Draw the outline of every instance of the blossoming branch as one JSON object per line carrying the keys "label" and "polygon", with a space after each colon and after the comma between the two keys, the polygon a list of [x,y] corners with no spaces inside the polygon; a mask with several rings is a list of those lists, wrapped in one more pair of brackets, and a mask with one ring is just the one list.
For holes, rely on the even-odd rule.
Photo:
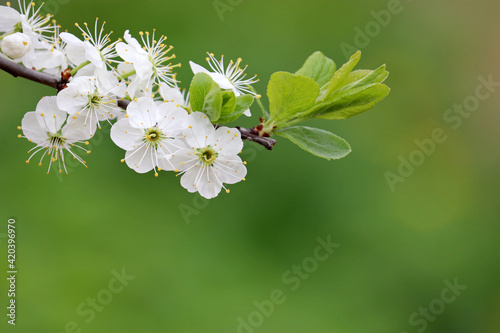
{"label": "blossoming branch", "polygon": [[[350,154],[351,148],[345,140],[327,131],[296,125],[310,119],[346,119],[370,109],[389,94],[390,88],[383,84],[388,75],[384,65],[375,70],[354,70],[362,55],[358,51],[339,70],[333,61],[320,52],[312,54],[296,73],[278,72],[272,75],[268,85],[269,111],[264,106],[252,85],[258,81],[255,76],[247,76],[247,67],[242,67],[242,60],[225,62],[223,55],[220,59],[208,52],[207,68],[189,61],[194,76],[188,90],[182,90],[176,77],[175,70],[181,67],[172,51],[174,47],[166,44],[166,37],[154,31],[134,34],[127,30],[122,38],[112,39],[113,34],[97,18],[94,24],[76,24],[77,31],[83,38],[60,29],[50,15],[40,16],[42,6],[37,7],[35,3],[18,0],[18,9],[0,5],[0,68],[16,77],[21,77],[56,88],[57,95],[42,98],[34,110],[26,113],[19,128],[23,132],[19,136],[35,144],[26,162],[36,161],[39,166],[47,165],[47,173],[54,169],[61,173],[67,173],[65,158],[73,158],[88,167],[83,155],[91,153],[86,147],[105,122],[111,125],[111,140],[126,153],[121,161],[137,173],[151,173],[158,178],[160,172],[175,172],[180,178],[181,185],[190,192],[199,192],[204,198],[214,198],[223,190],[229,193],[227,186],[245,180],[247,172],[246,163],[238,156],[244,148],[243,140],[255,142],[271,150],[276,143],[274,136],[286,138],[308,152],[326,159],[338,159]],[[243,116],[251,117],[255,111],[254,103],[259,107],[259,124],[251,129],[223,126],[227,123],[233,123]]]}

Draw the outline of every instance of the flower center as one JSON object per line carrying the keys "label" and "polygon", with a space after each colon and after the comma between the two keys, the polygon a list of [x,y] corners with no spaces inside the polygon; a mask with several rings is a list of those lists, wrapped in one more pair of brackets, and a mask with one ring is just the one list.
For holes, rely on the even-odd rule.
{"label": "flower center", "polygon": [[197,149],[196,154],[198,156],[200,163],[201,163],[206,166],[213,166],[218,156],[218,153],[209,145],[208,147],[202,148]]}
{"label": "flower center", "polygon": [[64,145],[65,141],[63,138],[56,134],[57,135],[52,134],[48,134],[49,138],[49,143],[50,141],[51,146],[55,147],[59,147]]}
{"label": "flower center", "polygon": [[160,129],[156,127],[155,127],[150,128],[145,130],[145,134],[144,141],[152,146],[156,148],[159,145],[160,141],[166,138],[166,134],[165,136]]}
{"label": "flower center", "polygon": [[101,101],[101,96],[100,96],[96,93],[92,95],[89,95],[90,104],[96,106],[94,105],[98,105]]}

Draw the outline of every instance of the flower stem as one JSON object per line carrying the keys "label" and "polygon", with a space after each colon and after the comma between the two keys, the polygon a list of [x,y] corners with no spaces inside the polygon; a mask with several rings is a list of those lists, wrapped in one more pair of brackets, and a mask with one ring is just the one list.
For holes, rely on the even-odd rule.
{"label": "flower stem", "polygon": [[[265,120],[268,116],[269,118],[269,114],[265,108],[261,100],[261,98],[256,98],[257,103],[262,111],[263,117]],[[261,96],[262,95],[258,94],[256,90],[250,85],[246,86],[254,93],[259,96]]]}
{"label": "flower stem", "polygon": [[121,80],[125,80],[129,77],[136,74],[136,70],[133,70],[120,76],[118,76],[118,80],[123,81]]}
{"label": "flower stem", "polygon": [[70,74],[73,76],[81,69],[85,67],[86,66],[91,63],[90,61],[86,61],[84,62],[78,66],[71,70]]}

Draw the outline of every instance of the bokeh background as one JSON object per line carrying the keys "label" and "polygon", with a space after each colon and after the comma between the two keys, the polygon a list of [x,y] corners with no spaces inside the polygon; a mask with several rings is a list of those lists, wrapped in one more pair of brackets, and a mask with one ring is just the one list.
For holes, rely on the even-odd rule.
{"label": "bokeh background", "polygon": [[[1,174],[0,270],[5,276],[7,218],[17,219],[18,259],[17,327],[6,325],[6,279],[0,280],[1,332],[137,332],[216,333],[367,332],[492,333],[500,331],[499,224],[499,91],[492,95],[455,130],[442,119],[446,110],[475,93],[479,75],[500,81],[499,2],[491,0],[469,1],[401,0],[402,11],[365,46],[359,68],[375,68],[386,62],[391,73],[387,82],[393,89],[390,97],[369,112],[349,120],[312,122],[308,125],[327,129],[349,140],[354,152],[344,160],[328,162],[310,155],[282,139],[272,153],[248,143],[244,157],[250,161],[247,181],[231,187],[231,194],[206,202],[186,192],[172,174],[138,175],[119,162],[125,153],[113,145],[105,128],[87,159],[90,168],[75,167],[69,176],[45,175],[45,170],[25,162],[31,143],[16,138],[23,114],[34,109],[41,96],[55,94],[51,89],[0,73]],[[128,28],[137,36],[138,31],[155,29],[167,35],[183,65],[178,76],[186,84],[191,78],[188,60],[204,64],[206,50],[235,59],[241,56],[262,81],[255,86],[264,96],[267,82],[274,70],[296,71],[309,54],[319,49],[341,65],[346,59],[340,43],[354,44],[356,26],[363,30],[374,19],[371,12],[387,9],[390,0],[341,1],[253,0],[234,1],[221,20],[211,0],[125,1],[51,0],[59,24],[75,33],[74,22],[93,21],[97,15],[119,36]],[[406,158],[417,149],[415,141],[429,138],[434,129],[443,128],[448,139],[392,192],[384,175],[398,170],[400,156]],[[342,245],[293,292],[281,278],[284,273],[314,254],[318,236]],[[87,323],[88,315],[78,315],[77,307],[107,288],[114,271],[123,271],[135,278]],[[446,284],[456,279],[468,288],[427,325],[410,323],[409,317],[420,309],[438,304]],[[248,319],[256,309],[254,302],[268,300],[274,289],[284,290],[286,301],[254,328],[238,328],[238,317]],[[243,120],[242,125],[256,125],[257,117]]]}

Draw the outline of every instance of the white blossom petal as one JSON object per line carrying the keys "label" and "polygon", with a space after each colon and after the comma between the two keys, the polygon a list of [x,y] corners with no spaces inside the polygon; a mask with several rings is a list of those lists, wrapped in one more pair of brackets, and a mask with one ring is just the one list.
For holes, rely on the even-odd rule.
{"label": "white blossom petal", "polygon": [[194,167],[183,174],[181,178],[181,186],[183,187],[191,193],[197,192],[196,184],[195,184],[197,179],[201,172],[201,166],[197,166],[199,167]]}
{"label": "white blossom petal", "polygon": [[45,97],[41,99],[36,108],[37,118],[39,123],[41,127],[45,129],[51,133],[57,133],[61,128],[67,117],[67,113],[60,109],[57,105],[57,99],[54,95],[50,97]]}
{"label": "white blossom petal", "polygon": [[213,141],[215,130],[213,126],[208,118],[204,113],[199,112],[195,112],[189,115],[189,122],[191,127],[185,131],[187,144],[192,147],[201,148],[205,147]]}
{"label": "white blossom petal", "polygon": [[69,142],[74,142],[83,140],[87,140],[91,138],[95,132],[91,132],[85,127],[86,120],[84,115],[80,115],[75,118],[69,117],[66,125],[62,129],[61,135]]}
{"label": "white blossom petal", "polygon": [[202,170],[201,178],[198,179],[196,186],[198,191],[201,196],[207,199],[211,199],[215,197],[221,192],[222,186],[215,176],[212,167],[203,167]]}
{"label": "white blossom petal", "polygon": [[131,102],[127,108],[127,113],[129,116],[130,123],[133,127],[140,128],[151,128],[156,124],[158,120],[157,111],[157,107],[154,102],[152,98],[142,97],[136,100],[138,101]]}
{"label": "white blossom petal", "polygon": [[23,118],[21,126],[24,134],[28,140],[32,141],[35,143],[40,144],[44,142],[48,142],[48,138],[46,129],[41,127],[37,118],[40,116],[36,112],[27,112]]}
{"label": "white blossom petal", "polygon": [[239,154],[243,148],[243,143],[240,132],[235,128],[221,127],[216,130],[215,137],[216,143],[213,145],[217,152],[224,154],[235,155]]}
{"label": "white blossom petal", "polygon": [[217,160],[214,166],[216,174],[221,182],[227,184],[234,184],[240,182],[247,174],[247,170],[240,157],[235,155],[220,155]]}
{"label": "white blossom petal", "polygon": [[174,103],[168,102],[166,103],[162,103],[158,106],[157,110],[158,114],[158,127],[168,136],[181,136],[183,132],[188,129],[189,123],[189,119],[187,111],[180,107]]}
{"label": "white blossom petal", "polygon": [[144,130],[133,127],[130,124],[129,119],[125,118],[116,122],[112,127],[110,135],[114,143],[121,148],[125,150],[133,150],[140,145],[144,136]]}
{"label": "white blossom petal", "polygon": [[0,31],[3,32],[11,32],[14,28],[14,27],[17,23],[21,22],[21,14],[16,10],[10,7],[6,6],[0,6]]}
{"label": "white blossom petal", "polygon": [[183,106],[185,105],[185,101],[183,95],[178,87],[171,87],[167,85],[162,84],[159,88],[159,92],[164,101],[172,102],[181,105],[179,106]]}
{"label": "white blossom petal", "polygon": [[136,172],[141,173],[146,173],[152,170],[156,164],[153,160],[154,156],[153,148],[144,144],[143,146],[135,150],[130,150],[126,152],[125,160],[127,165]]}

